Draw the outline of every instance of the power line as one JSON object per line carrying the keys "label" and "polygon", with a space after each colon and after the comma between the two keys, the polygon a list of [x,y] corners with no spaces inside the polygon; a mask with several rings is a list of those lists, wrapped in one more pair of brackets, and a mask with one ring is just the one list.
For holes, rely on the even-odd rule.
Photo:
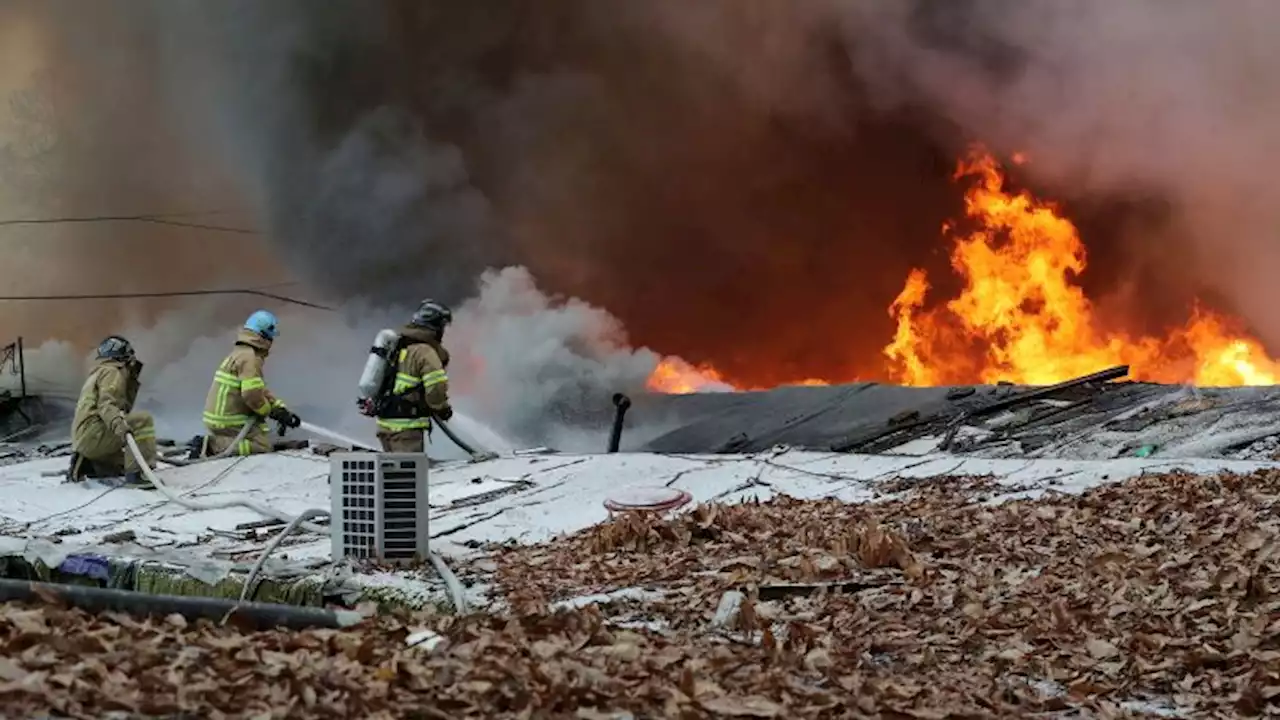
{"label": "power line", "polygon": [[335,308],[268,292],[252,289],[204,289],[200,290],[164,292],[58,295],[0,296],[0,302],[56,301],[99,300],[182,297],[225,295],[248,295],[266,298],[286,303],[330,312],[334,312]]}
{"label": "power line", "polygon": [[0,220],[0,226],[39,225],[115,222],[139,222],[198,229],[246,235],[261,235],[256,231],[250,229],[194,222],[174,219],[176,217],[204,214],[209,213],[175,213],[174,214],[116,215],[43,218],[33,218]]}

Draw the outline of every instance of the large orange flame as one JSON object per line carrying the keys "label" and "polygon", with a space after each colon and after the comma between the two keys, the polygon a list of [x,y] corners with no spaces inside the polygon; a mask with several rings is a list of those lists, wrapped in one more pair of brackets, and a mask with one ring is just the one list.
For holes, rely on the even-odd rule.
{"label": "large orange flame", "polygon": [[[1164,337],[1135,336],[1099,325],[1094,307],[1075,280],[1086,268],[1086,251],[1075,226],[1050,203],[1038,200],[1026,192],[1006,191],[1004,174],[993,157],[978,147],[959,163],[955,179],[974,179],[965,196],[967,226],[976,228],[967,234],[956,234],[953,226],[943,226],[944,234],[955,237],[950,264],[965,285],[958,296],[938,307],[925,306],[930,284],[925,270],[913,269],[888,311],[897,324],[893,339],[884,349],[890,377],[904,384],[917,386],[1005,381],[1022,384],[1050,384],[1122,364],[1131,365],[1131,376],[1141,380],[1209,386],[1272,385],[1280,378],[1280,365],[1234,321],[1205,307],[1194,307],[1186,324]],[[709,365],[694,367],[676,358],[665,358],[649,380],[650,390],[683,393],[730,386],[722,374]],[[1027,162],[1023,155],[1014,155],[1015,165]],[[798,384],[826,384],[819,380],[808,380]]]}
{"label": "large orange flame", "polygon": [[895,378],[907,385],[1005,381],[1027,384],[1049,384],[1121,364],[1130,364],[1132,377],[1143,380],[1225,386],[1275,384],[1280,368],[1261,346],[1226,318],[1203,307],[1195,307],[1187,324],[1162,339],[1100,329],[1092,304],[1074,280],[1086,267],[1085,250],[1075,227],[1050,204],[1039,201],[1026,192],[1007,192],[1001,170],[991,155],[976,149],[959,166],[956,178],[977,178],[965,195],[966,217],[977,229],[956,237],[950,264],[965,283],[959,295],[940,308],[924,310],[928,283],[924,271],[914,270],[889,311],[898,323],[894,339],[884,350]]}
{"label": "large orange flame", "polygon": [[[697,392],[737,390],[741,391],[770,389],[765,387],[735,385],[728,382],[720,372],[710,365],[705,364],[696,366],[676,357],[668,357],[662,359],[647,381],[647,386],[650,391],[671,394],[688,394]],[[829,382],[811,378],[787,383],[788,385],[811,386],[827,386]]]}

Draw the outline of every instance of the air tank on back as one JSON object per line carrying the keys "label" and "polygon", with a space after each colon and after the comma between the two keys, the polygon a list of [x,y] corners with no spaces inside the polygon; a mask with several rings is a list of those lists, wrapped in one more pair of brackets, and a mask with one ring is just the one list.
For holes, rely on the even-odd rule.
{"label": "air tank on back", "polygon": [[359,381],[358,387],[359,397],[358,401],[361,407],[371,409],[372,402],[381,391],[389,365],[389,356],[396,346],[400,338],[399,334],[395,331],[390,329],[384,329],[377,334]]}

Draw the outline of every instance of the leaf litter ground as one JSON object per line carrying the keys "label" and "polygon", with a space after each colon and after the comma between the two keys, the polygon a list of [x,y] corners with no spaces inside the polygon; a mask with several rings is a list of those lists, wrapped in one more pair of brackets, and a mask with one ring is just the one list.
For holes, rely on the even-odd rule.
{"label": "leaf litter ground", "polygon": [[[984,499],[1003,490],[990,479],[953,478],[904,484],[895,500],[861,505],[785,499],[732,506],[709,505],[670,519],[625,516],[551,543],[496,551],[496,580],[507,610],[464,618],[384,616],[349,631],[250,632],[172,617],[145,621],[114,615],[96,617],[56,606],[5,605],[0,620],[0,710],[4,715],[264,717],[773,717],[780,718],[1113,717],[1180,714],[1189,717],[1280,715],[1280,516],[1280,472],[1243,476],[1153,475],[1087,492],[992,504]],[[644,593],[565,611],[548,612],[549,605],[621,588],[645,588]],[[426,628],[439,634],[430,650],[406,647],[406,639]]]}

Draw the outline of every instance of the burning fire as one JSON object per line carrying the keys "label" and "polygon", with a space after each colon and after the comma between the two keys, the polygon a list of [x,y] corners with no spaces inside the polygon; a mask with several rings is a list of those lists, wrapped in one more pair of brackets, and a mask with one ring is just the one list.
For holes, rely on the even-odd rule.
{"label": "burning fire", "polygon": [[[647,381],[648,390],[671,394],[688,394],[696,392],[746,390],[762,390],[770,388],[756,387],[741,387],[730,384],[715,368],[705,364],[696,366],[676,357],[668,357],[662,359]],[[828,382],[817,379],[806,379],[786,384],[806,386],[826,386]]]}
{"label": "burning fire", "polygon": [[977,178],[965,195],[966,216],[977,229],[955,238],[950,265],[965,283],[962,292],[940,308],[924,309],[929,283],[923,270],[913,270],[889,311],[898,323],[895,337],[885,349],[894,378],[907,385],[1008,381],[1021,384],[1050,384],[1121,364],[1131,365],[1131,376],[1141,380],[1222,386],[1275,384],[1280,368],[1261,345],[1226,318],[1201,306],[1194,308],[1186,324],[1163,338],[1133,336],[1099,327],[1092,303],[1074,281],[1086,267],[1085,248],[1074,225],[1050,205],[1023,193],[1007,192],[1001,170],[991,156],[977,149],[959,165],[955,178]]}
{"label": "burning fire", "polygon": [[[894,336],[884,349],[890,377],[903,384],[919,386],[1003,381],[1036,385],[1051,384],[1119,365],[1130,365],[1134,379],[1167,383],[1190,382],[1203,386],[1273,385],[1280,376],[1280,364],[1269,357],[1261,344],[1230,319],[1200,305],[1193,308],[1186,323],[1164,337],[1136,336],[1100,325],[1092,304],[1075,280],[1086,268],[1085,248],[1073,223],[1060,215],[1053,204],[1037,200],[1028,193],[1006,191],[1004,174],[994,158],[977,148],[959,163],[955,178],[976,180],[965,196],[967,226],[976,228],[967,234],[956,233],[953,225],[944,226],[943,233],[954,238],[950,265],[965,284],[959,295],[941,306],[925,307],[930,285],[925,270],[912,270],[888,311],[897,324]],[[715,368],[705,365],[696,367],[675,358],[664,359],[649,380],[649,389],[670,394],[733,388]],[[1014,155],[1015,164],[1026,162],[1024,155]],[[827,384],[818,379],[799,384]]]}
{"label": "burning fire", "polygon": [[718,371],[708,365],[694,366],[679,358],[669,357],[663,359],[648,379],[647,384],[649,390],[672,394],[686,394],[702,391],[722,389],[728,390],[737,389],[725,382]]}

